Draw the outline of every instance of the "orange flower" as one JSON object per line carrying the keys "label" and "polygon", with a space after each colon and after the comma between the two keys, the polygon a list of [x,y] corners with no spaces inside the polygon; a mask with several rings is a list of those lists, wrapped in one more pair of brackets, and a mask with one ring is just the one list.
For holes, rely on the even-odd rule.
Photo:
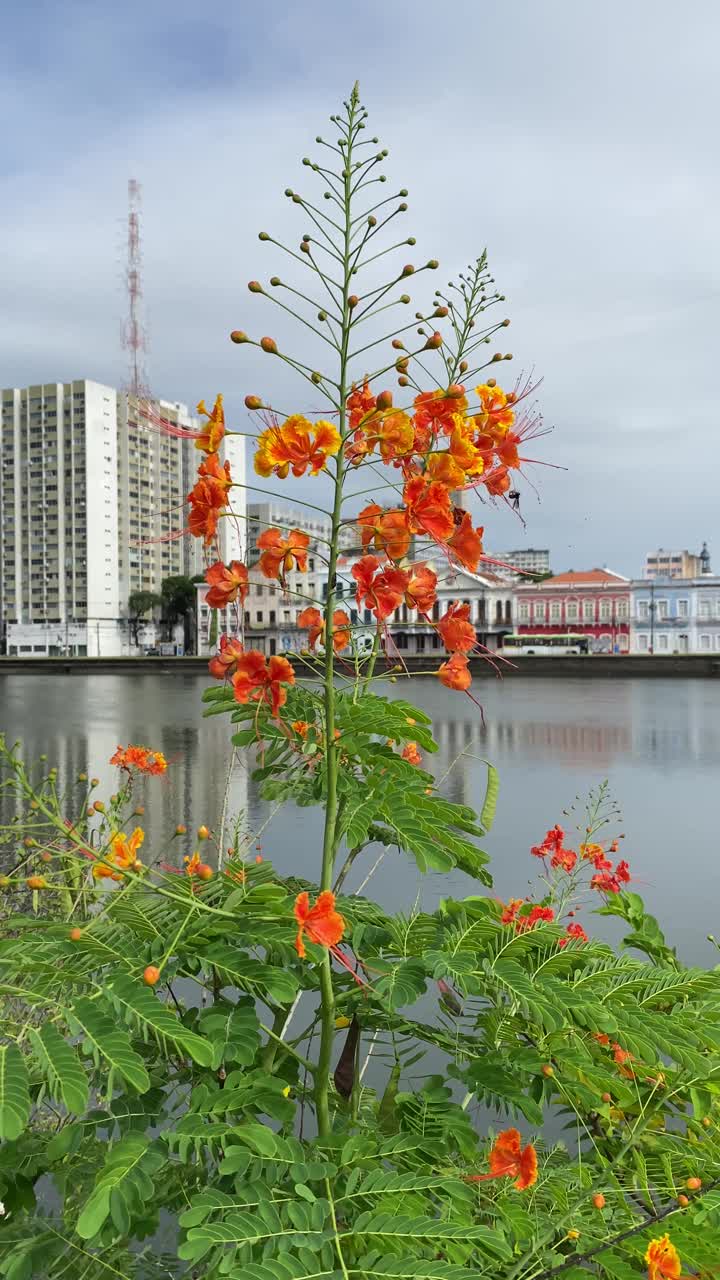
{"label": "orange flower", "polygon": [[[314,607],[307,607],[298,616],[297,620],[298,626],[308,629],[309,633],[308,641],[311,649],[314,649],[318,638],[324,636],[325,628],[324,618],[318,609]],[[350,620],[345,610],[336,610],[333,614],[333,649],[337,654],[350,645],[351,634],[350,629]]]}
{"label": "orange flower", "polygon": [[448,450],[440,453],[433,453],[429,455],[426,475],[432,481],[443,485],[450,490],[455,490],[461,488],[465,482],[465,473]]}
{"label": "orange flower", "polygon": [[221,465],[217,453],[211,453],[198,469],[198,480],[188,497],[191,508],[189,519],[189,530],[196,536],[203,536],[206,545],[210,543],[217,529],[219,512],[228,504],[228,491],[232,484],[229,462]]}
{"label": "orange flower", "polygon": [[206,597],[206,603],[213,608],[223,608],[237,599],[242,606],[248,593],[248,571],[245,565],[238,561],[232,561],[227,567],[223,562],[219,561],[205,569],[205,580],[211,585]]}
{"label": "orange flower", "polygon": [[422,765],[422,758],[416,742],[408,742],[401,753],[402,758],[411,764],[417,766]]}
{"label": "orange flower", "polygon": [[517,914],[519,910],[524,904],[525,899],[511,899],[506,905],[502,904],[503,908],[500,918],[501,924],[511,924],[516,922]]}
{"label": "orange flower", "polygon": [[125,748],[119,746],[108,762],[128,771],[135,769],[140,773],[155,775],[163,774],[167,768],[167,761],[162,753],[143,746],[131,745]]}
{"label": "orange flower", "polygon": [[450,438],[449,452],[458,466],[469,476],[478,475],[484,470],[484,460],[482,454],[473,442],[469,432],[469,423],[458,415],[455,419],[455,425]]}
{"label": "orange flower", "polygon": [[195,448],[210,454],[217,451],[223,438],[226,433],[222,394],[218,394],[216,398],[212,412],[208,412],[203,399],[197,404],[197,412],[208,418],[208,422],[196,437]]}
{"label": "orange flower", "polygon": [[648,1280],[681,1280],[681,1263],[677,1250],[670,1240],[669,1235],[666,1234],[649,1242],[645,1256],[645,1260],[648,1264]]}
{"label": "orange flower", "polygon": [[299,927],[295,944],[298,955],[301,959],[305,958],[306,952],[303,939],[304,934],[312,942],[333,950],[341,940],[345,929],[345,920],[335,908],[335,896],[331,891],[327,890],[320,893],[314,906],[310,907],[309,893],[303,892],[297,896],[294,907],[294,915]]}
{"label": "orange flower", "polygon": [[484,527],[473,528],[472,522],[469,512],[463,511],[459,523],[456,527],[453,535],[447,543],[448,547],[462,564],[472,572],[476,571],[483,552],[482,536]]}
{"label": "orange flower", "polygon": [[304,740],[307,738],[310,727],[310,723],[304,721],[299,720],[292,722],[291,727],[294,732]]}
{"label": "orange flower", "polygon": [[363,423],[374,414],[376,407],[376,399],[370,390],[367,378],[359,390],[354,384],[350,395],[347,399],[348,420],[350,429],[354,431]]}
{"label": "orange flower", "polygon": [[488,1174],[467,1176],[466,1181],[477,1182],[507,1176],[515,1178],[514,1186],[521,1191],[527,1189],[537,1181],[538,1165],[535,1148],[530,1143],[521,1151],[521,1136],[517,1129],[511,1128],[499,1134],[491,1150],[489,1160],[491,1170]]}
{"label": "orange flower", "polygon": [[257,546],[263,552],[259,560],[259,568],[266,577],[283,579],[286,573],[295,566],[301,573],[307,570],[307,551],[310,541],[309,535],[295,528],[288,537],[284,537],[280,529],[272,527],[264,531],[257,540]]}
{"label": "orange flower", "polygon": [[405,600],[409,608],[415,608],[422,614],[427,614],[431,610],[436,598],[437,574],[427,565],[412,566],[408,571],[409,576],[405,591]]}
{"label": "orange flower", "polygon": [[[130,869],[137,869],[140,865],[137,855],[137,851],[144,841],[144,832],[137,827],[129,838],[123,833],[116,833],[111,840],[111,848],[106,858],[106,863],[111,863],[112,867],[97,861],[93,867],[93,878],[98,879],[110,878],[117,881],[122,880],[122,875],[118,872]],[[119,870],[113,871],[112,866]]]}
{"label": "orange flower", "polygon": [[510,486],[510,479],[507,466],[498,466],[484,475],[483,481],[489,493],[493,496],[500,496],[509,490]]}
{"label": "orange flower", "polygon": [[398,457],[404,457],[413,451],[414,437],[414,429],[412,421],[404,412],[393,410],[383,416],[377,428],[369,438],[373,448],[375,438],[379,443],[379,451],[384,462],[388,463]]}
{"label": "orange flower", "polygon": [[447,389],[454,391],[452,396],[441,390],[420,393],[415,399],[414,403],[416,411],[414,417],[416,427],[421,431],[429,428],[432,431],[442,431],[449,435],[452,429],[454,415],[465,412],[468,403],[461,385]]}
{"label": "orange flower", "polygon": [[401,570],[389,565],[377,573],[380,563],[375,556],[368,555],[361,558],[352,568],[351,572],[357,583],[356,597],[359,607],[365,601],[380,622],[388,617],[403,600],[409,576]]}
{"label": "orange flower", "polygon": [[377,536],[379,528],[378,518],[383,515],[383,509],[378,503],[371,503],[358,514],[357,520],[363,549],[366,550],[374,541],[377,548]]}
{"label": "orange flower", "polygon": [[476,419],[478,426],[496,433],[504,435],[514,422],[515,415],[508,403],[508,398],[505,392],[498,386],[489,384],[483,384],[475,388],[481,404],[481,412]]}
{"label": "orange flower", "polygon": [[498,460],[508,468],[518,469],[520,465],[520,459],[517,446],[521,441],[521,437],[514,432],[508,432],[504,439],[497,444],[495,450]]}
{"label": "orange flower", "polygon": [[469,620],[470,612],[470,605],[457,602],[450,605],[446,612],[436,625],[448,652],[469,652],[476,646],[477,640],[475,630]]}
{"label": "orange flower", "polygon": [[236,659],[236,669],[232,679],[235,700],[242,704],[250,702],[263,702],[271,708],[272,715],[277,717],[280,706],[284,705],[287,698],[287,691],[284,685],[293,685],[295,681],[295,673],[289,661],[281,656],[273,655],[266,664],[265,654],[255,650],[246,650]]}
{"label": "orange flower", "polygon": [[291,468],[295,476],[302,476],[309,466],[311,475],[316,475],[326,467],[328,457],[337,453],[341,443],[341,437],[335,426],[327,420],[320,420],[313,424],[303,416],[298,414],[289,416],[282,425],[273,424],[260,434],[254,461],[255,472],[266,478],[273,473],[284,479]]}
{"label": "orange flower", "polygon": [[237,667],[238,660],[245,652],[242,642],[236,638],[229,638],[225,633],[220,637],[218,653],[210,661],[208,665],[209,673],[216,679],[227,679],[233,675]]}
{"label": "orange flower", "polygon": [[357,518],[363,549],[367,549],[372,544],[377,551],[384,552],[393,560],[403,559],[409,549],[411,538],[406,512],[398,509],[385,510],[376,503],[371,503],[359,513]]}
{"label": "orange flower", "polygon": [[423,476],[416,476],[407,482],[404,489],[404,498],[410,532],[424,532],[436,541],[444,542],[453,534],[454,524],[449,492],[445,486],[437,482],[427,482]]}
{"label": "orange flower", "polygon": [[468,669],[468,660],[465,654],[454,652],[449,660],[439,667],[437,673],[439,679],[447,688],[463,691],[467,690],[471,683],[471,675]]}

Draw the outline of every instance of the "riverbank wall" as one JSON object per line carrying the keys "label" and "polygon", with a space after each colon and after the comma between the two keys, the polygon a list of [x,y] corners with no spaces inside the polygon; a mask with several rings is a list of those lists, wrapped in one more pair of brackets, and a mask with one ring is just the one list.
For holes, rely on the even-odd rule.
{"label": "riverbank wall", "polygon": [[[697,678],[720,679],[720,653],[684,655],[657,655],[518,656],[510,663],[494,657],[492,662],[481,657],[470,658],[470,665],[474,678],[495,678],[499,671],[505,679],[548,678],[589,680],[611,678]],[[207,674],[208,658],[191,656],[182,658],[162,657],[40,657],[34,658],[0,657],[0,676],[53,674],[59,676],[98,674],[145,675]],[[403,669],[411,674],[433,673],[444,656],[434,651],[425,657],[416,656],[403,659]],[[379,661],[375,670],[379,674],[398,670],[398,665]],[[305,660],[297,666],[299,675],[308,669]]]}

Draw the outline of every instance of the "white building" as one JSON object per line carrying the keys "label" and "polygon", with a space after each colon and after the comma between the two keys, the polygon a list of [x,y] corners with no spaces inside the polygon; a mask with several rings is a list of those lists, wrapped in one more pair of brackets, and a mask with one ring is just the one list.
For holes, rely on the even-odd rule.
{"label": "white building", "polygon": [[[163,577],[201,572],[202,548],[198,539],[173,536],[187,522],[183,504],[192,485],[200,456],[192,439],[163,434],[150,426],[131,396],[89,380],[4,389],[0,394],[0,645],[7,653],[28,656],[64,654],[97,656],[137,652],[127,622],[129,594],[140,589],[159,593]],[[221,547],[226,558],[238,558],[244,547],[245,488],[233,489],[233,505],[240,518],[221,520]],[[242,487],[245,480],[243,437],[229,437],[224,456],[230,459],[233,477]],[[180,428],[194,430],[199,424],[180,403],[159,402],[160,414]],[[139,634],[139,646],[156,643],[156,630],[150,621]]]}
{"label": "white building", "polygon": [[539,549],[528,548],[515,550],[492,552],[493,558],[511,565],[518,570],[543,574],[550,573],[550,554],[548,549]]}

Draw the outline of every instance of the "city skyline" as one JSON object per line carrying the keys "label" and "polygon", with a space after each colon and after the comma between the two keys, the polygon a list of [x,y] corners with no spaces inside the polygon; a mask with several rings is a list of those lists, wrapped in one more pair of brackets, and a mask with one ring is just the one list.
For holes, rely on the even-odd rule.
{"label": "city skyline", "polygon": [[[558,568],[606,562],[633,573],[653,543],[698,547],[714,541],[712,468],[696,468],[691,485],[677,479],[677,426],[691,426],[698,458],[712,451],[714,402],[712,327],[720,266],[711,211],[718,204],[711,121],[717,117],[718,84],[711,67],[720,27],[718,7],[699,1],[680,27],[671,3],[608,4],[594,16],[566,3],[516,3],[509,9],[461,4],[463,40],[456,40],[456,16],[423,2],[389,8],[371,0],[358,14],[312,0],[301,12],[282,2],[262,18],[228,10],[200,17],[188,0],[98,12],[75,0],[28,32],[33,7],[8,14],[6,97],[10,122],[0,221],[8,253],[4,285],[4,385],[86,376],[113,387],[123,383],[125,360],[118,339],[124,299],[118,276],[129,175],[142,181],[150,381],[154,394],[192,404],[224,391],[229,425],[252,430],[242,399],[249,391],[305,411],[317,407],[299,385],[257,351],[233,348],[226,337],[235,326],[284,338],[288,330],[267,304],[246,294],[246,282],[277,270],[278,253],[256,240],[263,227],[294,244],[306,228],[281,193],[288,183],[307,183],[300,161],[356,77],[388,156],[388,185],[410,187],[407,233],[418,237],[417,260],[437,254],[442,284],[485,245],[512,322],[507,341],[516,359],[502,369],[506,379],[523,369],[545,379],[538,395],[552,435],[534,443],[541,462],[520,485],[526,530],[511,510],[474,506],[490,546],[550,546]],[[425,79],[396,73],[398,47],[409,65],[444,46],[452,63],[451,84],[429,104]],[[298,497],[322,501],[323,482],[306,479],[291,488]],[[125,68],[143,80],[143,94],[127,95]],[[298,59],[295,52],[312,31],[313,58]],[[476,70],[479,49],[490,49],[479,85]],[[455,183],[438,177],[463,172],[461,201]],[[668,58],[673,66],[673,94],[666,93]],[[512,70],[499,52],[512,49]]]}

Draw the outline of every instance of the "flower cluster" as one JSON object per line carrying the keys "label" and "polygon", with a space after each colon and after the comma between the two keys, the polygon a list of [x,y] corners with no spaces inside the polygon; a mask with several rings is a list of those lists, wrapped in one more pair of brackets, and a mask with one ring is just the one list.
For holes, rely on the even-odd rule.
{"label": "flower cluster", "polygon": [[581,861],[592,865],[597,873],[590,878],[590,887],[602,893],[618,893],[624,884],[628,883],[631,878],[628,862],[624,860],[619,860],[615,866],[607,856],[608,852],[616,853],[618,849],[618,841],[614,840],[607,846],[594,842],[582,842],[577,852],[564,846],[565,832],[558,824],[548,831],[540,844],[531,847],[532,856],[542,859],[554,870],[560,869],[568,874],[572,873]]}
{"label": "flower cluster", "polygon": [[256,473],[266,478],[273,474],[282,479],[286,478],[290,470],[296,478],[302,476],[309,467],[311,475],[316,475],[326,468],[328,458],[338,453],[342,440],[336,427],[324,419],[313,423],[301,415],[295,414],[288,417],[282,424],[274,422],[258,437],[254,466]]}
{"label": "flower cluster", "polygon": [[167,769],[167,761],[162,753],[140,745],[130,745],[126,747],[118,746],[116,751],[110,759],[109,763],[130,773],[134,771],[138,773],[149,775],[159,775],[165,773]]}
{"label": "flower cluster", "polygon": [[[325,634],[325,624],[323,616],[317,608],[310,606],[301,611],[297,618],[297,625],[309,631],[308,644],[313,651],[319,638],[324,644]],[[348,647],[351,641],[350,618],[344,610],[334,610],[332,624],[332,641],[334,652],[339,653]]]}
{"label": "flower cluster", "polygon": [[287,699],[287,686],[295,684],[295,674],[292,666],[288,659],[279,655],[273,655],[268,660],[262,652],[251,649],[246,651],[238,641],[230,641],[235,647],[233,660],[234,670],[231,678],[235,700],[242,705],[251,702],[268,705],[273,716],[277,717],[280,708]]}

